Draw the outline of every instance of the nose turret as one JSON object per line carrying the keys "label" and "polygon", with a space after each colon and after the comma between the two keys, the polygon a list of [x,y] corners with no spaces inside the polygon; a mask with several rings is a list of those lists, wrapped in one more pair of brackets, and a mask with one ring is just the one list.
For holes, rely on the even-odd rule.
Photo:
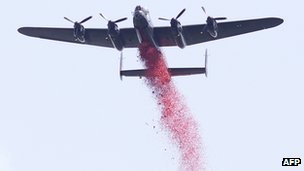
{"label": "nose turret", "polygon": [[136,5],[135,10],[133,14],[133,23],[135,28],[138,29],[146,28],[148,26],[148,22],[147,18],[146,11],[143,7],[139,6],[137,6]]}
{"label": "nose turret", "polygon": [[134,12],[138,11],[142,10],[142,7],[138,5],[139,6],[136,6],[134,11],[136,11]]}

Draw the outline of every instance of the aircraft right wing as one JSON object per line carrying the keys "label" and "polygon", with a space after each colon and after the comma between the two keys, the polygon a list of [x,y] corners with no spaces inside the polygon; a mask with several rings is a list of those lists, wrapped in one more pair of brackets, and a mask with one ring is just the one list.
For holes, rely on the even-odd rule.
{"label": "aircraft right wing", "polygon": [[[187,45],[192,45],[201,43],[220,39],[235,36],[252,32],[270,28],[280,25],[284,21],[279,18],[260,18],[262,19],[240,20],[241,21],[224,22],[218,23],[218,35],[216,39],[212,37],[206,32],[202,34],[201,33],[206,24],[194,25],[189,25],[183,26],[183,34]],[[154,27],[154,37],[159,46],[176,46],[174,38],[172,35],[170,27]]]}

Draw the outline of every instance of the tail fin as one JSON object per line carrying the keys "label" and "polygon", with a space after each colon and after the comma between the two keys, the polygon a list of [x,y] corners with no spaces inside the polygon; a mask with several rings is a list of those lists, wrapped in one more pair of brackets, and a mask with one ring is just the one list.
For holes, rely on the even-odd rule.
{"label": "tail fin", "polygon": [[205,74],[206,78],[208,75],[208,71],[207,67],[208,61],[208,53],[206,48],[205,53]]}
{"label": "tail fin", "polygon": [[121,50],[120,59],[119,72],[120,79],[122,82],[122,68],[123,60],[122,62],[123,58],[123,53]]}

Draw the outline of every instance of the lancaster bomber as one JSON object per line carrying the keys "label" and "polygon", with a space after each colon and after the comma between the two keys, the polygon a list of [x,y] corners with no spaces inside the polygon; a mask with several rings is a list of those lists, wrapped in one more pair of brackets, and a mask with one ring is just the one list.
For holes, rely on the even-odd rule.
{"label": "lancaster bomber", "polygon": [[[28,36],[60,41],[74,43],[99,46],[103,47],[114,48],[121,52],[125,48],[137,48],[141,42],[148,42],[160,52],[160,47],[178,46],[180,48],[206,42],[234,36],[275,27],[283,23],[283,19],[273,17],[256,19],[222,22],[217,23],[220,20],[226,20],[226,17],[212,17],[208,16],[205,24],[198,24],[182,26],[178,19],[182,16],[186,9],[184,9],[175,17],[171,19],[159,18],[161,20],[170,21],[170,26],[164,27],[153,27],[150,20],[149,11],[141,6],[136,6],[136,7],[133,13],[133,28],[123,28],[119,29],[117,23],[127,20],[127,17],[113,21],[106,18],[101,13],[100,16],[108,21],[107,28],[86,28],[82,25],[84,23],[92,18],[92,16],[86,18],[80,22],[75,22],[66,17],[63,18],[74,24],[74,28],[59,28],[37,27],[22,27],[17,30],[21,33]],[[172,76],[176,76],[200,74],[207,74],[206,62],[205,63],[205,67],[199,68],[168,68],[168,69]],[[121,76],[144,76],[145,70],[121,70],[120,72]],[[205,53],[205,62],[207,59],[207,53]],[[205,7],[201,9],[206,13]]]}

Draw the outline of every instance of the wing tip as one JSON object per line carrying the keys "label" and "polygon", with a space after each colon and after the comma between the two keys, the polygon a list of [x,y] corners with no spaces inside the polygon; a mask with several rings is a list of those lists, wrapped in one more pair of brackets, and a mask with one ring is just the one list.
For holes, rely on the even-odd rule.
{"label": "wing tip", "polygon": [[28,31],[28,27],[20,27],[17,31],[21,34],[25,35],[30,36],[29,32]]}
{"label": "wing tip", "polygon": [[24,27],[20,27],[19,29],[16,30],[21,34],[24,34]]}
{"label": "wing tip", "polygon": [[269,28],[274,27],[281,25],[284,21],[282,18],[274,17],[269,17],[271,18],[266,18],[266,21],[268,21],[268,26]]}
{"label": "wing tip", "polygon": [[273,20],[276,26],[277,26],[283,23],[285,21],[281,18],[273,18]]}

